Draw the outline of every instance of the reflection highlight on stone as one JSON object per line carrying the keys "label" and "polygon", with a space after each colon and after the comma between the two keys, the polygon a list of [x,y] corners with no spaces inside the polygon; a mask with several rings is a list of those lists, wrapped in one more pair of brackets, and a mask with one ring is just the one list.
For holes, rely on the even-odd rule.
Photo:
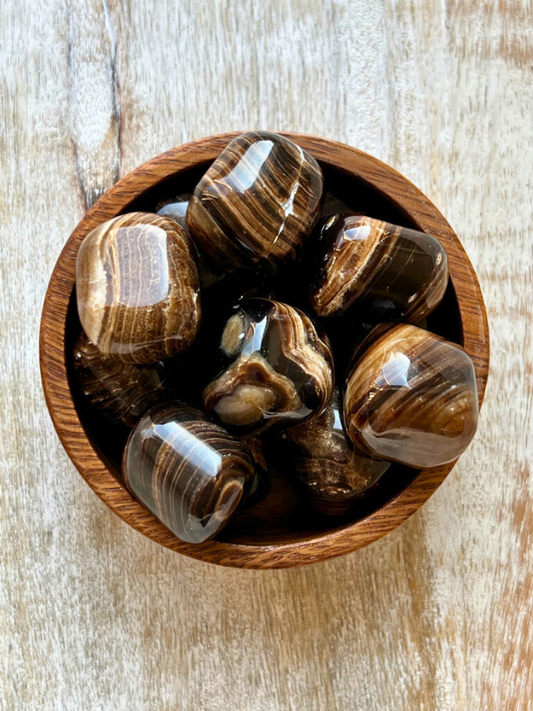
{"label": "reflection highlight on stone", "polygon": [[213,163],[199,182],[190,201],[187,216],[187,226],[191,235],[205,256],[216,269],[229,271],[252,265],[262,260],[274,265],[286,259],[294,258],[318,219],[323,188],[322,173],[316,161],[295,143],[277,134],[263,131],[256,131],[242,134],[233,140]]}
{"label": "reflection highlight on stone", "polygon": [[204,542],[219,533],[251,491],[255,473],[252,455],[246,445],[229,434],[221,427],[211,422],[198,410],[179,402],[154,407],[139,421],[130,436],[123,455],[123,478],[128,489],[166,526],[181,540],[192,543]]}
{"label": "reflection highlight on stone", "polygon": [[467,353],[459,346],[413,325],[376,326],[361,349],[362,353],[348,377],[344,399],[344,416],[348,432],[357,450],[364,455],[399,462],[415,468],[426,468],[446,464],[456,459],[470,443],[476,431],[478,418],[477,388],[473,363]]}
{"label": "reflection highlight on stone", "polygon": [[333,364],[330,346],[326,337],[318,332],[311,320],[301,311],[285,304],[267,299],[254,298],[243,301],[225,326],[221,339],[220,351],[227,368],[205,388],[203,395],[204,407],[224,424],[242,432],[261,432],[274,426],[278,427],[294,425],[322,412],[329,401],[333,387]]}
{"label": "reflection highlight on stone", "polygon": [[311,292],[311,303],[317,314],[324,317],[341,316],[353,307],[361,319],[369,322],[402,321],[417,323],[429,315],[443,298],[448,281],[447,255],[438,240],[427,234],[360,215],[335,215],[324,223],[320,234],[319,265]]}
{"label": "reflection highlight on stone", "polygon": [[85,333],[104,355],[135,363],[152,363],[186,349],[195,338],[200,322],[200,307],[198,274],[187,236],[183,228],[172,220],[149,213],[129,213],[103,223],[88,234],[81,245],[77,258],[76,281],[78,313]]}
{"label": "reflection highlight on stone", "polygon": [[184,193],[171,198],[157,204],[155,211],[160,216],[171,219],[178,223],[181,227],[186,228],[186,215],[188,206],[191,196],[189,193]]}

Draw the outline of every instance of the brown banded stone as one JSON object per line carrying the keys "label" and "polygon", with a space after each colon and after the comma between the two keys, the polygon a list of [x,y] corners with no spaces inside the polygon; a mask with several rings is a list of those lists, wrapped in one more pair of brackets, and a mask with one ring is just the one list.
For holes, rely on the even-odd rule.
{"label": "brown banded stone", "polygon": [[242,440],[246,445],[253,459],[255,470],[255,475],[251,485],[250,490],[241,508],[250,508],[261,502],[268,494],[271,488],[271,477],[265,456],[264,447],[262,442],[259,437],[248,437]]}
{"label": "brown banded stone", "polygon": [[156,214],[173,220],[178,223],[181,227],[186,228],[186,215],[188,206],[191,196],[189,193],[184,193],[156,204],[155,210]]}
{"label": "brown banded stone", "polygon": [[244,133],[234,139],[214,162],[199,182],[190,201],[187,214],[187,226],[191,235],[204,254],[216,268],[228,271],[250,266],[262,260],[275,264],[295,257],[318,219],[323,188],[323,178],[320,168],[314,158],[290,140],[277,134],[264,131]]}
{"label": "brown banded stone", "polygon": [[73,364],[79,386],[83,396],[96,413],[108,422],[122,422],[128,426],[134,426],[138,420],[150,407],[175,397],[174,389],[171,384],[173,380],[171,372],[172,368],[168,361],[145,365],[126,363],[104,356],[98,348],[82,333],[77,340],[73,352]]}
{"label": "brown banded stone", "polygon": [[209,421],[200,411],[179,402],[174,402],[152,408],[137,424],[130,436],[124,452],[122,469],[125,485],[151,512],[181,540],[192,543],[200,543],[208,540],[221,531],[251,490],[254,479],[254,463],[250,452],[246,445],[226,432],[222,427]]}
{"label": "brown banded stone", "polygon": [[345,513],[371,490],[385,471],[389,468],[390,463],[371,459],[356,454],[343,426],[342,407],[339,393],[336,389],[326,410],[319,416],[310,421],[284,431],[271,442],[269,449],[278,468],[310,501],[319,510],[330,515],[341,515]]}
{"label": "brown banded stone", "polygon": [[321,228],[319,256],[320,265],[311,290],[311,304],[318,315],[324,317],[341,316],[353,306],[363,320],[374,323],[388,321],[421,322],[438,304],[444,295],[448,281],[447,255],[437,239],[427,234],[360,215],[344,214],[330,217]]}
{"label": "brown banded stone", "polygon": [[377,326],[362,347],[362,353],[348,377],[344,398],[344,416],[348,433],[357,450],[363,455],[401,463],[416,468],[427,468],[443,465],[456,459],[469,445],[476,431],[478,418],[478,404],[476,380],[472,360],[461,347],[415,326],[414,325]]}
{"label": "brown banded stone", "polygon": [[185,350],[195,338],[200,322],[200,308],[198,274],[187,236],[183,228],[174,221],[154,214],[137,212],[125,214],[104,223],[90,232],[82,243],[77,258],[76,281],[78,312],[85,333],[104,355],[135,363],[152,363]]}
{"label": "brown banded stone", "polygon": [[333,364],[330,346],[326,336],[318,332],[311,320],[302,311],[282,303],[265,299],[254,298],[243,301],[227,323],[221,338],[220,350],[228,365],[223,372],[206,387],[203,394],[204,407],[224,424],[240,432],[260,432],[272,427],[292,426],[321,413],[328,404],[333,388]]}

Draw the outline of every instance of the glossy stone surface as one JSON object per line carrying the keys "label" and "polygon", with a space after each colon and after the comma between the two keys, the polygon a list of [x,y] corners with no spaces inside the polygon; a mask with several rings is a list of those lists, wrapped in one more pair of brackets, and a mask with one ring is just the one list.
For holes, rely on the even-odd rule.
{"label": "glossy stone surface", "polygon": [[123,363],[103,355],[97,347],[82,333],[76,342],[73,352],[73,365],[81,392],[86,400],[99,416],[109,422],[121,422],[132,427],[144,413],[151,407],[175,396],[169,362],[160,362],[143,366],[130,363]]}
{"label": "glossy stone surface", "polygon": [[251,454],[254,463],[255,471],[255,475],[251,485],[250,490],[243,504],[242,508],[250,508],[258,504],[267,496],[270,491],[271,485],[271,477],[265,456],[263,444],[258,437],[250,437],[243,440]]}
{"label": "glossy stone surface", "polygon": [[254,466],[251,454],[246,446],[219,426],[209,421],[200,411],[182,403],[174,402],[153,408],[139,421],[130,436],[123,455],[123,477],[126,486],[151,512],[181,540],[192,543],[201,543],[215,536],[227,523],[247,495],[254,479]]}
{"label": "glossy stone surface", "polygon": [[128,213],[104,223],[89,233],[82,243],[77,259],[76,282],[78,313],[84,330],[88,337],[104,354],[126,362],[151,363],[171,356],[186,349],[195,338],[200,322],[200,307],[198,273],[186,233],[182,227],[172,220],[149,213]]}
{"label": "glossy stone surface", "polygon": [[160,203],[159,202],[155,209],[156,214],[173,220],[178,223],[181,227],[186,228],[186,215],[188,206],[191,196],[189,193],[184,193]]}
{"label": "glossy stone surface", "polygon": [[343,426],[342,405],[339,393],[336,389],[326,410],[319,416],[308,422],[286,430],[278,435],[271,443],[270,449],[279,470],[296,485],[317,509],[330,515],[340,515],[345,513],[369,491],[390,466],[389,462],[373,460],[356,454]]}
{"label": "glossy stone surface", "polygon": [[366,345],[372,341],[357,362],[347,380],[344,402],[344,416],[349,435],[357,449],[364,455],[399,462],[415,468],[425,468],[437,466],[453,461],[466,449],[475,434],[478,418],[478,401],[474,366],[468,354],[459,346],[412,325],[378,326],[370,335]]}
{"label": "glossy stone surface", "polygon": [[319,257],[321,261],[311,292],[311,303],[317,314],[323,317],[341,316],[354,306],[361,319],[369,322],[400,321],[418,323],[436,307],[444,295],[448,281],[447,256],[440,242],[430,235],[363,216],[350,214],[333,216],[325,222],[320,235]]}
{"label": "glossy stone surface", "polygon": [[199,182],[190,201],[187,216],[187,225],[191,235],[204,254],[216,267],[227,271],[250,266],[264,259],[273,265],[295,257],[319,216],[323,184],[322,172],[314,158],[291,141],[275,133],[257,131],[242,134],[232,141],[211,166]]}
{"label": "glossy stone surface", "polygon": [[257,298],[243,301],[225,326],[220,343],[220,350],[227,364],[222,373],[205,388],[203,395],[204,407],[224,424],[242,432],[261,432],[268,428],[295,425],[321,413],[328,404],[333,389],[332,358],[331,349],[326,337],[318,333],[312,322],[303,312],[280,302]]}

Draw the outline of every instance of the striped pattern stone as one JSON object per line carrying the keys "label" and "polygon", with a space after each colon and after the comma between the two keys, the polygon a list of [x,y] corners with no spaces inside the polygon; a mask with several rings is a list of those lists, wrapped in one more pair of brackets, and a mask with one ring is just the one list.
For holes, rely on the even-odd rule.
{"label": "striped pattern stone", "polygon": [[285,137],[266,131],[256,131],[242,134],[233,140],[213,163],[199,182],[190,201],[187,214],[187,226],[196,243],[214,267],[226,271],[249,266],[262,260],[274,265],[295,257],[318,219],[323,189],[323,177],[317,162],[307,152]]}
{"label": "striped pattern stone", "polygon": [[153,214],[136,212],[119,216],[100,225],[91,231],[84,240],[78,253],[76,269],[77,304],[80,320],[87,336],[105,355],[132,363],[152,363],[184,350],[193,342],[199,327],[201,314],[200,309],[198,273],[187,236],[183,228],[173,220]]}
{"label": "striped pattern stone", "polygon": [[138,423],[131,434],[124,452],[122,470],[124,482],[133,495],[183,542],[199,543],[209,540],[223,528],[251,489],[255,474],[252,456],[248,448],[218,425],[211,422],[198,410],[182,403],[174,402],[152,408]]}
{"label": "striped pattern stone", "polygon": [[476,431],[478,419],[478,400],[474,367],[470,356],[458,345],[412,325],[404,324],[393,326],[379,326],[370,334],[368,342],[373,341],[348,376],[344,398],[344,415],[349,435],[357,449],[364,455],[402,463],[415,468],[430,468],[448,463],[459,457],[471,441]]}
{"label": "striped pattern stone", "polygon": [[311,293],[311,303],[317,314],[322,317],[339,316],[345,313],[353,306],[358,309],[358,314],[369,322],[398,321],[418,323],[431,313],[444,296],[448,281],[448,262],[445,250],[437,239],[422,232],[390,224],[370,217],[349,214],[332,216],[324,225],[320,235],[321,248],[318,260],[320,264]]}

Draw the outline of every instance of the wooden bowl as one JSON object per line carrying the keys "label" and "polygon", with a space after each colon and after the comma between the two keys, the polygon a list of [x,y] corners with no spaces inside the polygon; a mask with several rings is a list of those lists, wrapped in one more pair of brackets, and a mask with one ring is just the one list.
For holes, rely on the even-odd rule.
{"label": "wooden bowl", "polygon": [[[194,546],[180,541],[127,492],[120,480],[119,455],[105,430],[84,409],[71,384],[67,354],[79,328],[73,295],[76,256],[83,239],[95,226],[119,214],[137,209],[150,211],[163,198],[191,190],[205,170],[237,133],[228,133],[194,141],[157,156],[124,177],[90,209],[69,238],[53,271],[44,303],[40,336],[40,360],[45,396],[56,429],[69,456],[87,483],[116,514],[144,535],[177,552],[212,563],[245,568],[281,568],[313,563],[354,551],[385,535],[407,519],[432,495],[452,469],[454,464],[419,472],[395,466],[353,513],[338,519],[316,514],[282,478],[274,477],[271,495],[261,504],[243,513],[213,541]],[[285,133],[315,157],[323,168],[327,189],[354,210],[435,235],[443,243],[449,257],[450,285],[443,301],[429,319],[428,328],[464,346],[475,364],[480,405],[484,397],[489,361],[489,336],[485,307],[476,274],[455,233],[432,203],[402,175],[373,157],[346,145],[314,136]]]}

